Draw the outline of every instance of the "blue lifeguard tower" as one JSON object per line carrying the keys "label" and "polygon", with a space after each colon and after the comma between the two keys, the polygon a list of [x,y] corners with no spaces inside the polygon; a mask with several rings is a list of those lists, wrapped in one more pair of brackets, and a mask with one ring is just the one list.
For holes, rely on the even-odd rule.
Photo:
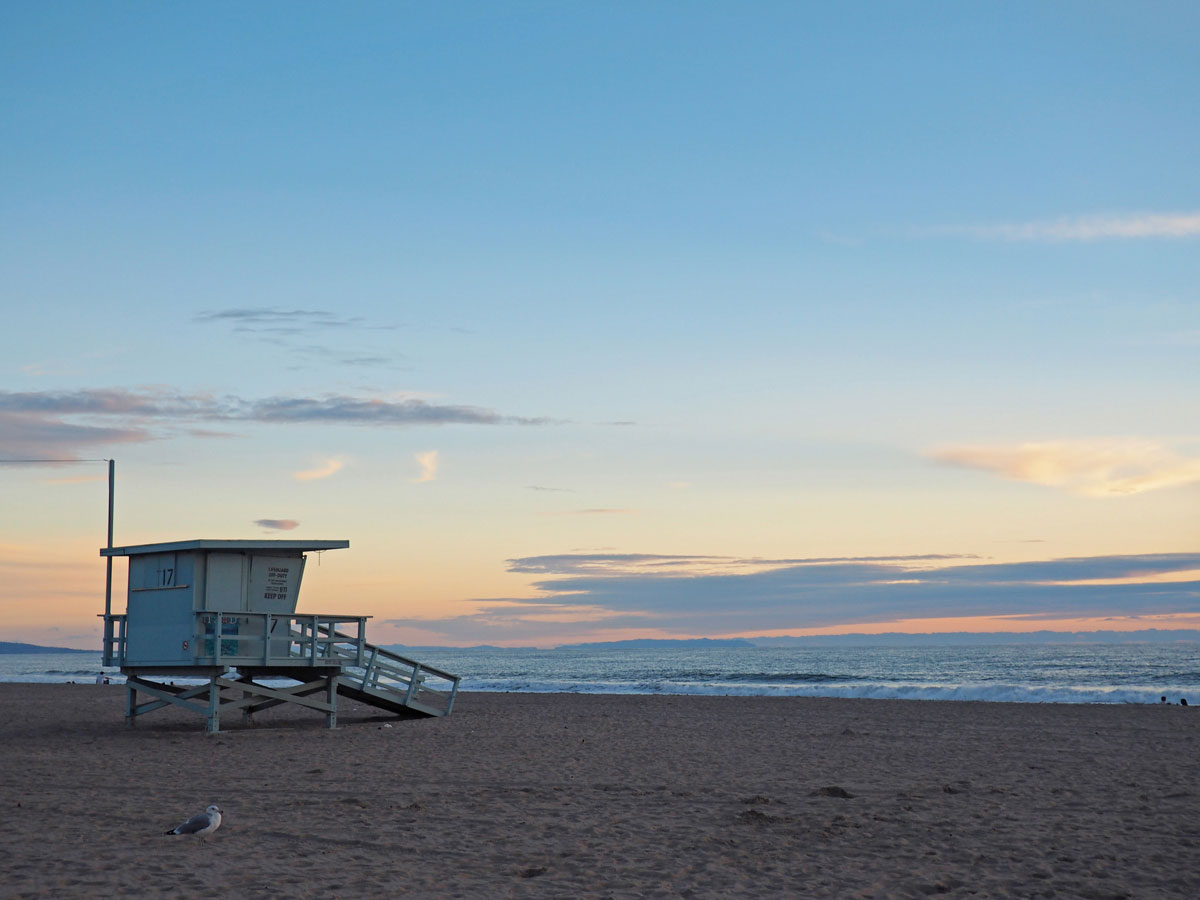
{"label": "blue lifeguard tower", "polygon": [[[104,666],[118,666],[127,677],[126,722],[133,725],[138,716],[173,705],[205,716],[209,733],[219,732],[221,713],[240,710],[247,720],[260,711],[287,702],[326,714],[328,728],[336,727],[339,694],[402,716],[444,716],[450,714],[460,678],[365,642],[367,616],[296,613],[307,553],[349,548],[348,540],[195,540],[103,548],[100,556],[129,558],[126,613],[105,612]],[[175,685],[162,678],[188,678],[189,685]],[[152,698],[139,704],[139,692]]]}

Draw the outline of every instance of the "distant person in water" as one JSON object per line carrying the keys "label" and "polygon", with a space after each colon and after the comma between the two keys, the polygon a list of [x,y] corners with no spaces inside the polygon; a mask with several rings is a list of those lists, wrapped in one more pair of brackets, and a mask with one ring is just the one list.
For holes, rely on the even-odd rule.
{"label": "distant person in water", "polygon": [[1167,702],[1167,698],[1165,695],[1160,697],[1160,702],[1165,705],[1168,701]]}

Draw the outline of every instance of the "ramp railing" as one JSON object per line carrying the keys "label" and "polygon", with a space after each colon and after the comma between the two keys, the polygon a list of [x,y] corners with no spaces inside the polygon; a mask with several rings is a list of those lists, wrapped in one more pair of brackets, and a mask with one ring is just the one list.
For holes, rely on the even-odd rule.
{"label": "ramp railing", "polygon": [[[364,644],[364,655],[352,660],[344,650],[334,649],[334,657],[345,660],[339,684],[375,698],[382,699],[432,715],[449,715],[460,683],[460,677],[372,644]],[[333,631],[325,636],[331,647],[340,648],[349,637]]]}

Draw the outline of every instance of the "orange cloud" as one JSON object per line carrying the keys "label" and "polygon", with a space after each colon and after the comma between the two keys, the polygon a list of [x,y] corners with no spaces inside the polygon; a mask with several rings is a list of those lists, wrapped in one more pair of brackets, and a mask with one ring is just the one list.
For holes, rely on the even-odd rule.
{"label": "orange cloud", "polygon": [[944,448],[930,453],[931,458],[944,463],[990,471],[1012,479],[1066,490],[1083,496],[1108,497],[1128,495],[1200,482],[1200,458],[1184,456],[1154,441],[1137,439],[1111,439],[1094,441],[1064,441],[1020,444],[1015,446],[965,446]]}
{"label": "orange cloud", "polygon": [[342,461],[332,458],[327,460],[321,465],[309,470],[296,472],[292,474],[296,480],[305,481],[323,479],[329,477],[339,471],[345,465]]}
{"label": "orange cloud", "polygon": [[412,481],[415,483],[425,483],[434,481],[437,476],[439,461],[439,453],[435,450],[414,454],[414,458],[420,467],[420,474]]}

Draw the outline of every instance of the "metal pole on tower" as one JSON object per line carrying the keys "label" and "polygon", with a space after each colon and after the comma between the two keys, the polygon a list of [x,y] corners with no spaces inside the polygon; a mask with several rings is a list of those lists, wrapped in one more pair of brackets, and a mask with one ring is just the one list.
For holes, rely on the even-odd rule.
{"label": "metal pole on tower", "polygon": [[[114,507],[115,463],[114,459],[108,459],[108,510],[107,533],[107,548],[111,550],[113,546],[114,528]],[[105,612],[105,622],[107,627],[111,614],[112,578],[112,556],[107,556]]]}

